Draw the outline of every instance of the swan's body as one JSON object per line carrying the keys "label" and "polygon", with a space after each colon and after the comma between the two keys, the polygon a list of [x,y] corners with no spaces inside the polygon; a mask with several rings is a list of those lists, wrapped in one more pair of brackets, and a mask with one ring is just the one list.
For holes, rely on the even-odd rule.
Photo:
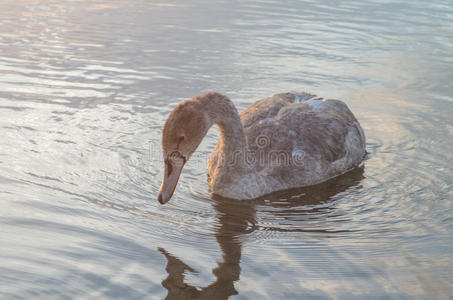
{"label": "swan's body", "polygon": [[166,169],[158,200],[163,204],[171,198],[184,163],[195,150],[208,130],[213,124],[217,124],[220,130],[221,136],[208,164],[208,182],[212,193],[228,198],[241,199],[250,199],[281,190],[317,184],[344,173],[360,164],[365,155],[365,136],[359,123],[345,104],[338,100],[323,100],[312,95],[304,93],[283,93],[255,102],[239,115],[233,103],[226,97],[217,93],[207,93],[183,102],[172,111],[164,127],[163,136],[163,148]]}

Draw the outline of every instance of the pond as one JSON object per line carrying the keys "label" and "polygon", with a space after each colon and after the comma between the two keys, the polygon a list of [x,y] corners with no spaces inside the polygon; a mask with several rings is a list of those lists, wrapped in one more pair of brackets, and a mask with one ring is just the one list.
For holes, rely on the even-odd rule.
{"label": "pond", "polygon": [[[453,4],[449,1],[386,1],[382,0],[312,1],[179,1],[112,0],[108,1],[5,0],[0,3],[0,299],[447,299],[453,296],[453,42]],[[342,99],[350,107],[366,132],[368,155],[362,167],[320,185],[279,193],[253,201],[224,200],[210,195],[206,181],[206,164],[220,134],[214,126],[186,166],[171,202],[160,206],[156,196],[164,173],[161,146],[162,127],[170,111],[181,101],[210,90],[226,94],[241,111],[260,98],[287,91],[304,91],[328,98]]]}

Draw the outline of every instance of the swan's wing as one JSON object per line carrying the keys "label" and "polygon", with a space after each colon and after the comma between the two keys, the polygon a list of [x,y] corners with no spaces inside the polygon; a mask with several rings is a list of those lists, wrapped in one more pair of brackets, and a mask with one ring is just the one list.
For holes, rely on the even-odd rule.
{"label": "swan's wing", "polygon": [[283,107],[293,103],[301,103],[309,100],[310,99],[319,99],[314,95],[307,93],[303,92],[299,93],[293,92],[285,93],[276,94],[270,97],[265,98],[255,102],[246,109],[240,113],[241,120],[243,124],[244,128],[246,128],[262,120],[275,117]]}
{"label": "swan's wing", "polygon": [[255,156],[255,160],[258,171],[262,174],[277,179],[282,183],[299,186],[302,184],[307,185],[316,183],[318,179],[335,176],[356,165],[361,161],[365,153],[365,138],[363,132],[354,116],[343,102],[336,100],[321,100],[315,97],[299,102],[293,93],[281,94],[262,100],[251,106],[259,109],[245,113],[241,117],[245,118],[245,130],[248,140],[250,152],[250,156]]}

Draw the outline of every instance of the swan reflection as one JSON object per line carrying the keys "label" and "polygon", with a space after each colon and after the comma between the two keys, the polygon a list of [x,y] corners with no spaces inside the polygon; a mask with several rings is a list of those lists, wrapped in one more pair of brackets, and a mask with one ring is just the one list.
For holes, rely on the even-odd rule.
{"label": "swan reflection", "polygon": [[[162,281],[162,286],[168,290],[167,299],[227,299],[231,296],[238,294],[233,284],[240,279],[241,243],[242,237],[257,230],[256,212],[262,209],[271,211],[280,218],[286,216],[290,219],[294,216],[309,215],[311,223],[317,215],[321,221],[326,217],[325,212],[332,209],[329,205],[321,205],[334,201],[334,196],[351,188],[360,189],[360,184],[363,177],[364,167],[360,167],[348,173],[316,186],[278,193],[253,201],[245,201],[226,199],[215,196],[213,206],[216,211],[219,225],[215,232],[215,236],[222,252],[222,261],[213,270],[216,280],[207,286],[201,288],[185,283],[185,272],[196,272],[180,259],[172,255],[162,248],[158,250],[164,254],[167,260],[166,270],[168,274],[167,278]],[[295,228],[271,228],[275,231],[296,232],[322,232],[332,234],[332,231],[320,228],[316,230],[304,229],[304,224],[296,224]],[[304,210],[300,210],[301,205],[311,208]],[[304,222],[302,218],[299,222]]]}

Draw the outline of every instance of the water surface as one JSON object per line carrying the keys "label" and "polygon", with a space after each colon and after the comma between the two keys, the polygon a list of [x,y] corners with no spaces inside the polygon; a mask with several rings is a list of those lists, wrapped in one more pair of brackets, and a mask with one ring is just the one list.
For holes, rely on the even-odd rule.
{"label": "water surface", "polygon": [[[449,1],[232,1],[102,1],[5,0],[0,3],[0,242],[0,299],[228,299],[447,299],[453,296],[453,51],[453,4]],[[181,101],[208,90],[227,94],[241,110],[262,97],[289,90],[303,90],[329,98],[344,99],[366,130],[368,156],[363,167],[319,186],[280,193],[249,202],[233,201],[212,197],[207,190],[205,165],[219,135],[213,127],[193,158],[187,164],[173,199],[165,206],[159,205],[156,198],[163,172],[160,142],[162,125],[171,109]]]}

